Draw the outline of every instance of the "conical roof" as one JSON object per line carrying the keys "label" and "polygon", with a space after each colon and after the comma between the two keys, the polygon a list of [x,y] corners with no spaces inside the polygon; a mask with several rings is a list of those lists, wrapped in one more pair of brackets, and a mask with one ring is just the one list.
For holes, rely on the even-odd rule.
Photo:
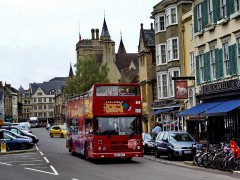
{"label": "conical roof", "polygon": [[107,25],[105,20],[105,16],[104,19],[102,30],[101,35],[102,36],[107,37],[111,37],[110,36]]}

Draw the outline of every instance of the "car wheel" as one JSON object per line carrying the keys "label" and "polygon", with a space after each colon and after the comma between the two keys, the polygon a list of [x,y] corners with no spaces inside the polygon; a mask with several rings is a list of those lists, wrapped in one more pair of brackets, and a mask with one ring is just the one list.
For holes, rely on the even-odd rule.
{"label": "car wheel", "polygon": [[53,134],[51,133],[50,132],[50,137],[53,138]]}
{"label": "car wheel", "polygon": [[143,154],[146,155],[147,154],[147,150],[144,146],[143,150]]}
{"label": "car wheel", "polygon": [[156,158],[160,158],[160,154],[157,149],[156,147],[155,152],[155,156]]}
{"label": "car wheel", "polygon": [[21,143],[20,145],[20,149],[23,150],[24,150],[28,149],[28,145],[25,143]]}
{"label": "car wheel", "polygon": [[64,136],[65,135],[61,134],[61,138],[64,138]]}
{"label": "car wheel", "polygon": [[169,151],[168,152],[168,157],[171,161],[172,160],[174,159],[174,155]]}

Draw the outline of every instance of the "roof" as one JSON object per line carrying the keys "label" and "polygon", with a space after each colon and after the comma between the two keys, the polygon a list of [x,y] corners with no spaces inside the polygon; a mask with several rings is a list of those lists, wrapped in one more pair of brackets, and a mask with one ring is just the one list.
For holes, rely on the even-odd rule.
{"label": "roof", "polygon": [[118,53],[119,55],[121,53],[126,54],[126,50],[123,43],[122,38],[121,38],[119,46]]}
{"label": "roof", "polygon": [[105,20],[105,16],[104,19],[102,30],[101,35],[102,36],[107,37],[111,37],[110,36],[107,25]]}
{"label": "roof", "polygon": [[122,71],[120,70],[127,69],[128,69],[131,63],[132,62],[133,62],[136,68],[136,69],[140,69],[139,68],[138,53],[127,53],[123,54],[123,53],[118,54],[120,53],[116,54],[116,64],[120,72]]}
{"label": "roof", "polygon": [[155,33],[153,29],[143,29],[143,33],[144,41],[145,46],[155,46]]}
{"label": "roof", "polygon": [[50,82],[36,83],[31,83],[31,94],[35,94],[35,93],[39,87],[43,90],[45,94],[49,95],[52,90],[56,91],[60,91],[62,86],[64,86],[66,83],[66,81],[58,81],[51,79],[53,80],[48,81]]}

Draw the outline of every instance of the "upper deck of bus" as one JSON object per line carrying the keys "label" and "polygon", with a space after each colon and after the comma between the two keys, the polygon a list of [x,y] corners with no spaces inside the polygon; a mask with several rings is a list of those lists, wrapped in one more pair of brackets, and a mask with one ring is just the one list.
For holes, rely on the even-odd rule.
{"label": "upper deck of bus", "polygon": [[[140,88],[140,84],[136,83],[95,83],[89,91],[85,93],[80,94],[80,95],[69,98],[68,104],[69,110],[67,111],[77,111],[73,110],[74,103],[76,106],[76,100],[78,103],[78,107],[84,106],[85,113],[93,114],[97,116],[126,115],[141,114],[141,101]],[[83,112],[79,108],[75,107],[74,109],[79,109],[77,114],[81,115]]]}

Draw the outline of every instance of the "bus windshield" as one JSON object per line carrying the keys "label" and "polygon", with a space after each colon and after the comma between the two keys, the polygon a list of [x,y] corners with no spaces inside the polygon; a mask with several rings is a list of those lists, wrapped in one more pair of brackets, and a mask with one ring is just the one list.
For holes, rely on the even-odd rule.
{"label": "bus windshield", "polygon": [[141,132],[141,127],[140,118],[138,117],[97,117],[94,124],[94,134],[99,135],[127,135],[140,134]]}

